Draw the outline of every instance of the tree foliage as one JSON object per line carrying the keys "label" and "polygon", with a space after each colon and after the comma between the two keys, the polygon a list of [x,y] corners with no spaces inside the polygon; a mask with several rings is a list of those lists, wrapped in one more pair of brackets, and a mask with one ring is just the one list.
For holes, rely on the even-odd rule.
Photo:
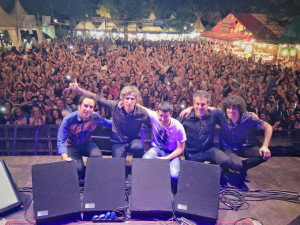
{"label": "tree foliage", "polygon": [[[179,31],[186,31],[182,28],[186,27],[188,31],[194,29],[189,25],[196,22],[197,18],[201,18],[202,23],[207,27],[212,27],[220,19],[232,12],[253,13],[265,13],[270,15],[278,21],[285,21],[289,22],[294,18],[300,14],[300,0],[210,0],[20,0],[21,4],[29,14],[40,15],[50,15],[58,19],[70,19],[70,17],[77,17],[86,18],[86,16],[96,15],[97,5],[103,7],[109,11],[112,17],[119,18],[129,21],[134,21],[148,18],[152,10],[158,19],[163,19],[167,21],[167,26],[174,27]],[[14,6],[16,0],[0,0],[0,6],[9,13]],[[172,14],[173,18],[171,19]]]}

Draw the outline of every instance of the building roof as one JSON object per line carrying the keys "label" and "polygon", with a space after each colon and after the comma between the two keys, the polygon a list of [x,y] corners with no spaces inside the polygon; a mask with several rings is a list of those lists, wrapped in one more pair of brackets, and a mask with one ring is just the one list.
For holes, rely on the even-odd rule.
{"label": "building roof", "polygon": [[0,19],[1,17],[0,24],[0,29],[15,29],[15,28],[17,25],[14,18],[7,13],[0,7]]}
{"label": "building roof", "polygon": [[225,33],[225,32],[210,30],[212,31],[207,31],[201,34],[202,37],[206,37],[215,39],[222,40],[230,42],[237,41],[246,41],[251,37],[240,34],[232,33]]}
{"label": "building roof", "polygon": [[262,14],[240,13],[231,13],[222,20],[211,30],[215,32],[204,32],[201,36],[214,38],[222,40],[230,41],[235,40],[241,40],[252,37],[259,40],[279,40],[286,28],[281,26],[276,22],[268,18],[267,14]]}

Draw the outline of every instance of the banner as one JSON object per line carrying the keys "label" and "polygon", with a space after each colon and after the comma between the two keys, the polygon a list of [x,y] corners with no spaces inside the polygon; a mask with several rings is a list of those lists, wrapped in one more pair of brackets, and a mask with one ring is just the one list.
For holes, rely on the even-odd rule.
{"label": "banner", "polygon": [[51,16],[42,16],[42,26],[44,27],[52,25],[51,24]]}
{"label": "banner", "polygon": [[23,19],[22,24],[23,28],[31,28],[36,27],[36,20],[34,15],[23,15]]}

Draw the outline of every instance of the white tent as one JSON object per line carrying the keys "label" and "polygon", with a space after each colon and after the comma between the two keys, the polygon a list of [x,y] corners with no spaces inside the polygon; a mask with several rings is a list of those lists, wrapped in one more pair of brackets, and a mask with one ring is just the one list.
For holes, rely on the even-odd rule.
{"label": "white tent", "polygon": [[23,22],[24,16],[28,16],[29,15],[24,9],[20,3],[19,0],[15,0],[15,5],[13,9],[10,13],[10,14],[15,20],[17,24],[18,36],[20,37],[18,37],[21,41],[21,30],[37,30],[38,38],[38,42],[41,43],[42,41],[43,36],[42,33],[42,29],[38,20],[34,19],[34,26],[29,28],[30,27],[25,27],[23,26]]}
{"label": "white tent", "polygon": [[[19,41],[19,45],[17,46],[20,46],[21,42],[21,30],[27,30],[31,31],[32,30],[36,30],[37,32],[38,38],[38,42],[41,43],[43,38],[43,32],[50,36],[51,38],[55,38],[55,31],[54,26],[48,26],[42,27],[40,21],[39,21],[34,18],[33,25],[32,27],[25,27],[23,23],[24,19],[25,16],[29,16],[29,15],[24,9],[20,3],[19,0],[15,0],[15,5],[13,9],[10,13],[10,15],[13,19],[13,21],[15,21],[18,38],[17,38]],[[13,37],[10,34],[11,38]],[[16,45],[15,46],[18,48]]]}
{"label": "white tent", "polygon": [[97,29],[97,30],[106,31],[112,31],[112,29],[117,29],[117,25],[116,27],[115,23],[111,22],[102,22],[101,24]]}
{"label": "white tent", "polygon": [[128,31],[133,32],[139,31],[140,30],[136,23],[132,23],[134,24],[129,24],[128,27]]}
{"label": "white tent", "polygon": [[18,49],[20,45],[21,41],[21,40],[17,34],[17,23],[15,19],[4,11],[0,6],[0,19],[1,17],[0,24],[0,29],[3,30],[7,30],[14,46]]}
{"label": "white tent", "polygon": [[92,22],[88,21],[86,22],[81,22],[73,29],[76,30],[94,30],[96,29]]}
{"label": "white tent", "polygon": [[19,1],[20,0],[16,0],[15,3],[15,5],[13,9],[10,13],[11,16],[16,19],[17,25],[18,27],[22,27],[23,17],[25,15],[29,15],[23,8]]}
{"label": "white tent", "polygon": [[196,22],[194,26],[194,30],[196,33],[200,33],[204,32],[205,28],[202,23],[200,17],[198,17]]}
{"label": "white tent", "polygon": [[[155,26],[144,26],[142,29],[143,32],[159,33],[163,32],[163,29],[161,27]],[[156,18],[156,17],[153,11],[150,14],[149,18],[147,19],[150,20],[155,20]]]}

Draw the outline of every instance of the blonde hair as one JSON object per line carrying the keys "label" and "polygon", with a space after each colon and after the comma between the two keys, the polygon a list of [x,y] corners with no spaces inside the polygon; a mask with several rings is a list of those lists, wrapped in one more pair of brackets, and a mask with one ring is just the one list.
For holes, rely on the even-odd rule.
{"label": "blonde hair", "polygon": [[126,86],[121,90],[120,95],[120,100],[122,101],[126,95],[131,94],[133,94],[135,96],[136,100],[136,102],[140,102],[141,98],[140,92],[136,86]]}

